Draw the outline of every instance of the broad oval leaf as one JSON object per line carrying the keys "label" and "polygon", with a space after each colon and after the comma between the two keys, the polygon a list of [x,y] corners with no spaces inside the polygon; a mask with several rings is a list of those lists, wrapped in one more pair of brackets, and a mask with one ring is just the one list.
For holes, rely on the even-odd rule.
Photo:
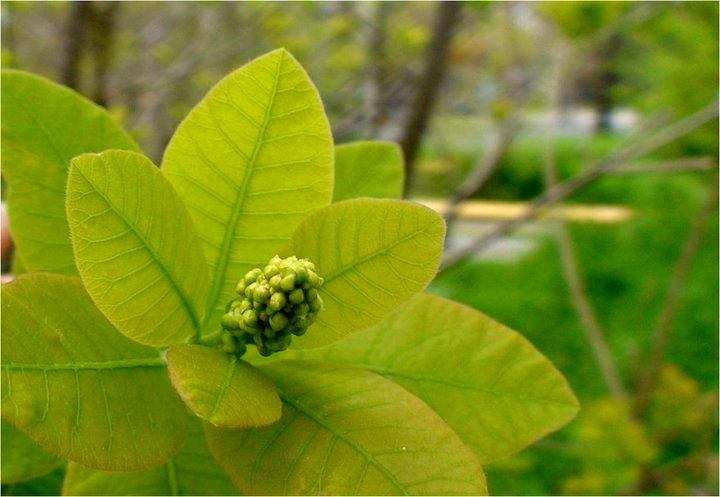
{"label": "broad oval leaf", "polygon": [[130,471],[160,465],[179,449],[185,437],[187,420],[185,408],[169,383],[165,363],[156,349],[141,346],[118,333],[93,304],[78,278],[34,272],[2,286],[2,415],[49,452],[97,469]]}
{"label": "broad oval leaf", "polygon": [[404,162],[402,152],[399,146],[395,143],[375,141],[360,141],[335,146],[335,180],[333,202],[360,197],[391,198],[401,198],[403,194],[404,176]]}
{"label": "broad oval leaf", "polygon": [[419,294],[378,325],[323,349],[307,351],[288,351],[291,358],[311,359],[366,368],[399,384],[422,399],[440,415],[478,455],[483,464],[511,454],[571,421],[578,411],[578,401],[560,372],[522,336],[474,309],[433,295]]}
{"label": "broad oval leaf", "polygon": [[220,81],[181,123],[166,149],[161,167],[187,206],[197,226],[211,274],[212,285],[207,302],[208,314],[204,329],[212,331],[217,327],[225,305],[233,297],[236,283],[250,269],[263,265],[288,241],[299,222],[310,212],[329,203],[332,197],[333,181],[333,140],[319,95],[303,69],[286,50],[276,50],[251,62]]}
{"label": "broad oval leaf", "polygon": [[0,472],[2,485],[27,481],[48,474],[61,464],[63,460],[54,455],[47,452],[7,421],[2,420],[2,431],[0,439],[2,450],[2,457],[0,457],[1,468]]}
{"label": "broad oval leaf", "polygon": [[98,307],[121,332],[135,341],[151,346],[167,346],[199,333],[208,289],[207,269],[204,263],[201,246],[189,215],[170,185],[156,167],[143,155],[125,151],[107,151],[100,154],[86,154],[73,159],[69,177],[67,207],[76,262],[85,286]]}
{"label": "broad oval leaf", "polygon": [[104,109],[69,89],[38,76],[17,70],[2,70],[2,174],[8,182],[8,207],[15,242],[23,254],[23,261],[28,271],[45,271],[72,275],[76,273],[65,209],[65,189],[70,160],[79,154],[114,149],[138,150],[137,146],[129,136]]}
{"label": "broad oval leaf", "polygon": [[325,306],[306,334],[293,340],[293,347],[306,348],[326,345],[356,331],[375,325],[398,306],[423,289],[435,276],[442,252],[445,229],[444,221],[437,213],[416,203],[396,200],[357,199],[344,201],[324,208],[311,215],[297,229],[288,252],[313,261],[325,281],[320,290]]}
{"label": "broad oval leaf", "polygon": [[405,166],[401,148],[395,143],[376,141],[359,141],[335,146],[335,190],[333,196],[333,202],[360,197],[389,198],[402,198],[405,178]]}
{"label": "broad oval leaf", "polygon": [[142,495],[174,496],[189,495],[239,495],[237,490],[208,450],[201,422],[196,420],[190,423],[187,439],[181,450],[162,466],[149,470],[127,473],[101,471],[85,468],[75,463],[69,463],[62,490],[63,495],[115,495],[119,496]]}
{"label": "broad oval leaf", "polygon": [[273,423],[279,419],[281,414],[281,403],[272,381],[251,365],[218,349],[199,345],[177,344],[171,347],[167,355],[170,378],[174,387],[192,410],[202,418],[217,426],[230,427],[252,427],[265,426]]}
{"label": "broad oval leaf", "polygon": [[284,403],[282,419],[273,426],[257,429],[227,430],[206,425],[210,450],[241,491],[250,495],[452,495],[463,494],[478,495],[487,493],[484,475],[477,459],[444,422],[420,400],[392,382],[365,370],[301,361],[278,361],[262,368],[276,383]]}

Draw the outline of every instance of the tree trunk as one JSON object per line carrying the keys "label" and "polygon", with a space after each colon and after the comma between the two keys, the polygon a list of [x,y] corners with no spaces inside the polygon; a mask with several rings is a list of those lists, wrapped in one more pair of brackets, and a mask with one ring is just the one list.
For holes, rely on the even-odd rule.
{"label": "tree trunk", "polygon": [[66,28],[66,37],[65,56],[62,69],[61,81],[65,85],[77,91],[80,91],[80,73],[81,63],[90,22],[92,7],[92,2],[78,2],[70,2],[70,12],[68,22]]}
{"label": "tree trunk", "polygon": [[421,139],[427,127],[439,89],[447,68],[449,49],[456,25],[459,21],[462,2],[442,1],[437,4],[437,8],[432,37],[426,51],[423,70],[418,80],[410,109],[403,127],[401,138],[401,145],[405,158],[405,192],[412,183],[415,162]]}
{"label": "tree trunk", "polygon": [[386,85],[388,77],[387,58],[387,28],[392,4],[388,2],[366,4],[372,9],[372,21],[367,23],[367,41],[368,55],[365,91],[366,112],[365,118],[368,134],[373,137],[377,136],[378,132],[387,121],[388,111],[388,103]]}
{"label": "tree trunk", "polygon": [[92,14],[93,21],[92,26],[92,44],[94,64],[94,77],[92,93],[92,99],[98,104],[102,106],[107,106],[108,102],[107,87],[107,75],[112,54],[112,48],[114,36],[114,25],[117,12],[119,6],[119,2],[104,2],[102,3],[94,3]]}

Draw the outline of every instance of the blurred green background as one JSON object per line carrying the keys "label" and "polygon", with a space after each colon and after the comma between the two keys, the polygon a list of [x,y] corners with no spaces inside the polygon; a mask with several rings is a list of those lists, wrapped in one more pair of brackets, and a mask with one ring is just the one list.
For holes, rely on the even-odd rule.
{"label": "blurred green background", "polygon": [[[177,123],[219,78],[257,56],[282,45],[292,52],[309,73],[323,97],[337,143],[361,139],[400,141],[409,160],[407,198],[455,199],[465,204],[478,200],[529,202],[544,193],[553,170],[560,182],[586,173],[615,150],[644,142],[654,131],[711,104],[718,94],[718,3],[712,2],[64,2],[2,2],[2,66],[33,71],[78,90],[111,110],[157,163]],[[563,372],[581,400],[582,412],[569,426],[512,457],[486,465],[491,493],[515,495],[598,494],[718,495],[718,232],[717,199],[718,120],[714,120],[626,163],[624,174],[603,175],[563,201],[564,205],[613,206],[632,209],[630,218],[603,223],[544,215],[496,237],[489,246],[441,272],[429,290],[475,307],[523,334]],[[451,224],[447,248],[484,235],[497,221],[489,217],[461,217]],[[578,299],[591,309],[621,388],[614,388],[597,360],[598,340],[588,340],[588,325],[579,317]],[[575,262],[582,290],[573,294],[567,272],[568,256]],[[33,487],[51,494],[56,476]],[[487,180],[467,183],[483,167]]]}

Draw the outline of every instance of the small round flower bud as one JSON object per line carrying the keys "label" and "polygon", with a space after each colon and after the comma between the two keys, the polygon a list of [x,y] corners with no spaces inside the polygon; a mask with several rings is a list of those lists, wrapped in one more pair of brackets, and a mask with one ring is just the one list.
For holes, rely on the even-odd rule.
{"label": "small round flower bud", "polygon": [[278,274],[276,274],[270,278],[269,283],[270,287],[274,290],[279,290],[280,288],[281,283],[282,279],[282,275]]}
{"label": "small round flower bud", "polygon": [[287,298],[285,294],[280,292],[275,292],[272,296],[268,305],[268,311],[272,313],[279,311],[284,308],[287,303]]}
{"label": "small round flower bud", "polygon": [[310,301],[309,302],[309,310],[313,312],[311,313],[316,313],[320,312],[323,308],[324,304],[322,300],[318,294],[314,300]]}
{"label": "small round flower bud", "polygon": [[221,321],[221,326],[227,330],[231,330],[239,328],[239,324],[237,319],[231,314],[229,313],[222,316]]}
{"label": "small round flower bud", "polygon": [[255,268],[248,272],[244,277],[244,279],[245,283],[249,285],[251,283],[256,281],[258,277],[262,274],[262,270],[258,269],[260,268]]}
{"label": "small round flower bud", "polygon": [[280,284],[280,287],[283,291],[288,292],[292,291],[295,287],[296,275],[292,273],[290,273],[283,278]]}
{"label": "small round flower bud", "polygon": [[242,314],[243,322],[248,326],[253,328],[257,326],[258,322],[258,313],[254,310],[247,310]]}
{"label": "small round flower bud", "polygon": [[318,297],[318,293],[316,289],[315,288],[311,288],[306,291],[305,296],[305,300],[309,303],[315,301]]}
{"label": "small round flower bud", "polygon": [[298,288],[294,290],[289,294],[289,300],[294,304],[298,304],[302,303],[305,299],[304,291]]}
{"label": "small round flower bud", "polygon": [[285,328],[290,320],[286,317],[284,313],[279,312],[272,315],[269,320],[270,325],[272,329],[277,332]]}
{"label": "small round flower bud", "polygon": [[256,282],[251,282],[253,283],[248,284],[245,289],[244,295],[248,298],[252,297],[258,285]]}
{"label": "small round flower bud", "polygon": [[254,292],[253,297],[256,302],[265,303],[269,300],[270,296],[270,290],[269,285],[265,284],[257,287]]}
{"label": "small round flower bud", "polygon": [[293,336],[302,336],[314,321],[317,313],[321,311],[323,306],[318,290],[323,280],[318,276],[314,264],[306,259],[299,259],[293,256],[282,259],[275,255],[263,269],[256,268],[249,271],[235,287],[239,297],[230,302],[221,321],[223,328],[227,330],[227,338],[223,338],[223,348],[229,353],[240,355],[245,351],[246,344],[255,344],[260,354],[264,356],[287,349],[291,342]]}

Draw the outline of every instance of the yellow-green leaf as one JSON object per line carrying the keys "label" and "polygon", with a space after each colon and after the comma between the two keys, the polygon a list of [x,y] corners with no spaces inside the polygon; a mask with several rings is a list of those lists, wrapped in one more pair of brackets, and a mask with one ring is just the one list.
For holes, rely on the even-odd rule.
{"label": "yellow-green leaf", "polygon": [[477,454],[484,463],[512,454],[570,421],[579,410],[578,401],[560,372],[522,336],[474,309],[433,295],[419,294],[378,325],[325,348],[308,351],[286,352],[290,358],[311,359],[366,368],[399,384],[422,399],[440,415]]}
{"label": "yellow-green leaf", "polygon": [[335,181],[333,202],[360,197],[391,198],[401,198],[403,193],[404,173],[404,163],[401,148],[396,144],[387,142],[371,141],[360,141],[335,146]]}
{"label": "yellow-green leaf", "polygon": [[209,452],[200,420],[190,422],[187,439],[181,450],[163,465],[153,469],[135,472],[110,472],[88,469],[74,463],[69,463],[63,485],[63,495],[113,495],[120,496],[143,495],[174,496],[191,495],[239,495],[237,490]]}
{"label": "yellow-green leaf", "polygon": [[60,458],[47,452],[7,421],[2,420],[2,430],[0,438],[2,450],[0,477],[3,485],[11,483],[22,482],[37,478],[49,473],[63,462]]}
{"label": "yellow-green leaf", "polygon": [[273,383],[255,367],[218,349],[198,345],[184,344],[176,344],[171,347],[168,353],[169,374],[175,388],[191,409],[202,418],[217,426],[230,427],[249,427],[266,426],[278,420],[281,414],[281,403]]}
{"label": "yellow-green leaf", "polygon": [[8,209],[15,242],[23,254],[23,262],[28,271],[46,271],[72,275],[76,274],[65,209],[65,188],[70,160],[81,153],[98,152],[112,148],[118,149],[139,150],[137,146],[126,132],[113,119],[107,111],[71,90],[38,76],[15,70],[2,70],[2,174],[8,182]]}
{"label": "yellow-green leaf", "polygon": [[435,276],[442,252],[445,229],[444,221],[437,213],[416,203],[397,200],[357,199],[333,204],[314,213],[303,222],[293,236],[292,245],[286,252],[312,260],[325,281],[319,292],[325,304],[316,321],[303,336],[293,340],[293,347],[305,348],[326,345],[356,331],[375,325],[398,306],[423,289]]}
{"label": "yellow-green leaf", "polygon": [[116,470],[138,470],[162,464],[180,448],[185,437],[187,421],[184,407],[167,378],[166,364],[155,349],[139,345],[120,334],[94,306],[78,278],[41,273],[22,276],[2,287],[2,415],[49,452],[97,469]]}
{"label": "yellow-green leaf", "polygon": [[216,428],[206,424],[210,450],[238,488],[248,495],[481,495],[487,492],[483,471],[476,457],[438,416],[421,401],[397,385],[368,371],[305,361],[278,361],[262,368],[277,385],[284,403],[282,419],[276,424],[266,428],[232,430]]}
{"label": "yellow-green leaf", "polygon": [[199,333],[208,289],[208,277],[199,240],[186,209],[160,171],[143,155],[126,151],[108,151],[100,154],[86,154],[73,159],[69,177],[67,207],[77,265],[86,288],[98,307],[119,330],[131,339],[147,345],[164,346],[181,341]]}
{"label": "yellow-green leaf", "polygon": [[163,170],[187,206],[198,230],[210,270],[212,284],[207,301],[208,314],[204,330],[215,331],[226,302],[233,298],[236,283],[248,270],[266,263],[288,241],[299,222],[310,212],[331,202],[333,186],[333,140],[319,95],[303,69],[287,51],[280,49],[258,58],[222,79],[181,123],[166,149],[162,165]]}

